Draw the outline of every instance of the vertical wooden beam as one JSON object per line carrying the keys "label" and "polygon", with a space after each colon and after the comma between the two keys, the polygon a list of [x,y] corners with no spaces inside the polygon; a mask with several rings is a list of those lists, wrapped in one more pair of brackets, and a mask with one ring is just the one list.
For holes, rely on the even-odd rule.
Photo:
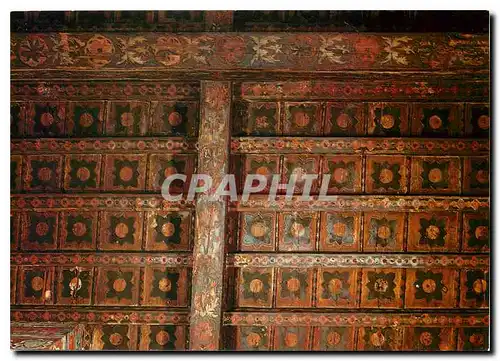
{"label": "vertical wooden beam", "polygon": [[225,236],[227,199],[214,199],[210,197],[228,170],[230,133],[229,128],[229,121],[231,105],[231,82],[206,81],[201,83],[201,115],[199,140],[198,173],[212,176],[213,182],[209,194],[198,195],[196,206],[196,221],[195,240],[193,257],[192,299],[190,325],[190,350],[218,350],[220,343],[222,304],[222,286],[224,270],[224,244]]}

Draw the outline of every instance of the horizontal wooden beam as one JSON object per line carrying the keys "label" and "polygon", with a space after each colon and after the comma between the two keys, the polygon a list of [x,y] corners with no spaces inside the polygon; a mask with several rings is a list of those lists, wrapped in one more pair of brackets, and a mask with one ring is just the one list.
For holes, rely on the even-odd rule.
{"label": "horizontal wooden beam", "polygon": [[443,313],[436,309],[436,312],[416,313],[359,313],[356,311],[351,313],[329,312],[230,312],[224,313],[223,321],[225,326],[253,326],[257,325],[266,326],[379,326],[434,326],[443,327],[447,326],[464,327],[472,327],[485,326],[489,325],[489,314],[485,312],[468,315],[461,311],[460,313]]}
{"label": "horizontal wooden beam", "polygon": [[194,201],[167,201],[160,195],[136,194],[108,194],[104,193],[96,194],[53,194],[45,193],[43,194],[23,194],[11,195],[11,210],[38,210],[42,209],[49,210],[117,210],[132,209],[137,211],[146,210],[169,210],[173,211],[190,208],[194,208]]}
{"label": "horizontal wooden beam", "polygon": [[154,266],[158,265],[178,267],[188,266],[192,266],[192,257],[190,253],[165,253],[122,253],[114,251],[111,253],[79,251],[81,252],[47,253],[19,252],[12,252],[10,258],[11,266],[33,265],[48,266],[107,266],[111,265],[122,266]]}
{"label": "horizontal wooden beam", "polygon": [[142,307],[134,309],[120,308],[86,308],[76,307],[72,308],[64,307],[56,307],[44,306],[40,307],[32,306],[23,307],[19,306],[11,306],[11,320],[17,322],[56,322],[60,323],[65,322],[117,324],[188,324],[188,311],[182,311],[178,310],[172,311],[161,311],[157,309],[146,309]]}
{"label": "horizontal wooden beam", "polygon": [[421,211],[468,211],[489,210],[490,203],[488,197],[433,196],[385,196],[363,195],[347,195],[331,196],[331,200],[319,200],[317,196],[312,196],[306,201],[301,200],[299,196],[294,196],[288,201],[284,195],[276,196],[276,200],[268,200],[269,197],[264,195],[255,195],[244,201],[234,202],[233,206],[237,211],[262,210],[266,209],[279,211],[290,210],[295,211],[299,209],[314,211],[322,210],[329,211],[339,210],[344,211],[350,210],[367,211],[373,210],[418,212]]}
{"label": "horizontal wooden beam", "polygon": [[153,81],[148,81],[134,80],[130,81],[122,80],[105,81],[73,80],[47,81],[45,78],[40,81],[34,81],[30,78],[23,79],[11,82],[11,100],[100,100],[104,99],[117,100],[128,100],[133,98],[135,100],[165,100],[188,99],[198,99],[199,95],[199,82],[183,82],[163,81],[156,79]]}
{"label": "horizontal wooden beam", "polygon": [[[381,139],[370,137],[353,138],[335,137],[271,137],[264,138],[252,137],[234,137],[231,144],[233,152],[239,154],[249,154],[256,153],[277,154],[296,153],[305,151],[315,154],[403,154],[442,155],[445,151],[447,156],[473,154],[489,154],[490,144],[489,139],[475,139],[431,138],[427,139],[417,138],[385,138]],[[195,153],[197,148],[197,141],[193,138],[169,137],[117,138],[95,138],[91,140],[84,138],[61,139],[55,138],[11,140],[11,154],[37,154],[44,152],[60,154],[75,153],[90,153],[109,154],[135,151],[143,153],[153,153],[157,152],[168,153]]]}
{"label": "horizontal wooden beam", "polygon": [[164,154],[173,153],[196,153],[197,140],[195,138],[173,137],[168,137],[116,138],[73,138],[69,139],[51,138],[35,139],[31,140],[27,139],[19,139],[11,141],[11,154],[38,154],[44,152],[54,154],[83,153],[89,153],[108,154],[128,152],[153,153],[160,153]]}
{"label": "horizontal wooden beam", "polygon": [[445,33],[381,34],[343,33],[191,33],[187,34],[146,32],[130,34],[81,32],[77,33],[44,33],[32,34],[12,33],[11,38],[11,73],[26,69],[47,70],[70,70],[76,72],[90,70],[102,72],[107,70],[134,69],[149,71],[160,70],[164,71],[181,70],[185,72],[251,69],[258,70],[321,71],[380,70],[387,71],[410,70],[430,70],[489,69],[489,36]]}
{"label": "horizontal wooden beam", "polygon": [[393,101],[397,100],[416,101],[468,101],[479,100],[488,101],[490,83],[488,78],[471,78],[471,74],[453,77],[442,74],[426,74],[421,72],[416,74],[407,74],[395,73],[388,77],[380,78],[375,74],[354,76],[352,73],[340,79],[311,79],[275,81],[248,81],[237,84],[235,94],[236,98],[248,100],[282,100],[305,99],[310,100],[325,99],[337,101],[352,100],[382,100]]}
{"label": "horizontal wooden beam", "polygon": [[363,137],[266,137],[233,137],[231,146],[234,153],[245,154],[278,154],[295,153],[334,154],[371,154],[426,155],[466,155],[489,154],[490,144],[488,139],[440,138],[385,138]]}
{"label": "horizontal wooden beam", "polygon": [[376,268],[427,268],[431,267],[442,268],[485,267],[489,267],[489,255],[436,254],[368,254],[364,253],[346,254],[329,254],[279,253],[236,253],[238,254],[228,254],[225,265],[238,268],[251,267],[281,267],[304,268],[318,267],[321,268],[336,267],[359,268],[363,267]]}
{"label": "horizontal wooden beam", "polygon": [[[316,154],[367,154],[442,155],[445,151],[447,156],[489,154],[490,148],[489,139],[439,138],[386,138],[362,137],[356,138],[334,137],[233,137],[231,145],[234,153],[241,154],[279,154],[306,152]],[[91,140],[84,138],[61,139],[55,138],[11,140],[11,154],[37,154],[44,152],[60,154],[75,153],[89,153],[110,154],[134,151],[144,153],[153,153],[157,152],[168,153],[195,153],[197,148],[197,141],[193,138],[169,137],[117,138],[95,138]]]}

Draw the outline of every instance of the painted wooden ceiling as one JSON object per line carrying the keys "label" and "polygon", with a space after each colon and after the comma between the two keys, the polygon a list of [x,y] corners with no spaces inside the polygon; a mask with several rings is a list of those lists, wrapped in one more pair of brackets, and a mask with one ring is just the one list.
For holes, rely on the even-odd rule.
{"label": "painted wooden ceiling", "polygon": [[[487,12],[461,14],[463,22],[451,13],[429,13],[427,29],[421,23],[422,13],[344,12],[109,12],[12,12],[11,62],[11,344],[14,349],[131,350],[398,350],[424,351],[487,350],[489,337],[489,128],[489,45]],[[229,172],[236,174],[240,191],[245,174],[280,174],[284,183],[294,174],[331,174],[327,192],[336,198],[319,200],[319,184],[313,183],[313,196],[307,201],[299,199],[300,183],[290,201],[282,194],[274,201],[268,200],[269,187],[246,200],[232,202],[201,195],[194,201],[166,201],[160,194],[161,183],[170,173],[208,173],[216,182]],[[364,30],[345,29],[345,18]],[[466,30],[468,15],[477,20]],[[386,20],[400,18],[389,29]],[[187,186],[177,183],[177,192],[184,192]]]}

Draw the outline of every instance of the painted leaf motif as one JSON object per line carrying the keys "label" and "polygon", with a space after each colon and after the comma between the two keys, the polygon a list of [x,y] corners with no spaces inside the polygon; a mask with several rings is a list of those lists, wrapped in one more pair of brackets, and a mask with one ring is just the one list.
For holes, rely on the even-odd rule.
{"label": "painted leaf motif", "polygon": [[51,38],[54,45],[52,49],[54,51],[55,63],[58,59],[60,65],[71,65],[77,62],[79,52],[82,51],[85,46],[85,42],[81,40],[76,37],[65,33],[61,33]]}
{"label": "painted leaf motif", "polygon": [[251,66],[255,62],[260,62],[275,63],[280,60],[276,58],[278,54],[282,52],[280,47],[283,46],[277,42],[282,39],[277,36],[265,36],[261,37],[253,36],[251,38],[255,45],[251,48],[256,52],[250,62]]}
{"label": "painted leaf motif", "polygon": [[120,61],[116,63],[118,64],[128,63],[133,64],[144,64],[147,60],[149,55],[149,51],[146,38],[141,36],[136,37],[126,38],[116,38],[119,42],[119,47],[123,54]]}
{"label": "painted leaf motif", "polygon": [[407,43],[411,41],[411,38],[405,36],[403,37],[390,38],[388,37],[382,37],[386,43],[386,47],[383,48],[387,53],[386,59],[380,63],[394,63],[402,65],[408,65],[408,59],[404,56],[414,52],[413,50]]}
{"label": "painted leaf motif", "polygon": [[319,63],[326,61],[334,63],[341,64],[346,63],[340,58],[345,54],[349,52],[347,45],[343,45],[341,42],[345,39],[341,36],[327,37],[320,36],[321,44],[319,49],[320,55]]}

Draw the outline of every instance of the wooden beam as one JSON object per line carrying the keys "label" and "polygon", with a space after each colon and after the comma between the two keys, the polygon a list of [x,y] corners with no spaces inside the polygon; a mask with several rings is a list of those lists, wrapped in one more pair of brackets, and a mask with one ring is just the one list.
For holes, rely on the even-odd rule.
{"label": "wooden beam", "polygon": [[489,197],[440,196],[436,195],[429,196],[369,195],[342,195],[332,196],[331,200],[322,200],[315,196],[311,196],[309,200],[301,200],[299,196],[294,196],[288,201],[284,195],[278,195],[275,200],[269,200],[269,197],[265,195],[251,195],[248,200],[242,200],[231,204],[239,211],[264,210],[275,210],[279,211],[305,209],[312,211],[354,210],[359,211],[396,211],[400,212],[437,211],[488,211],[490,206]]}
{"label": "wooden beam", "polygon": [[409,155],[441,155],[445,154],[448,156],[489,154],[490,148],[489,139],[440,138],[394,138],[354,137],[260,137],[233,137],[232,142],[232,149],[234,153],[245,154],[281,154],[306,152],[310,154],[386,154]]}
{"label": "wooden beam", "polygon": [[184,324],[188,324],[188,313],[183,310],[165,310],[137,308],[133,309],[121,309],[100,307],[82,308],[54,307],[44,305],[41,307],[31,305],[23,306],[11,306],[11,320],[17,322],[32,322],[41,323],[45,322],[64,323],[70,322],[102,324]]}
{"label": "wooden beam", "polygon": [[198,173],[212,176],[214,186],[210,190],[209,194],[204,194],[199,196],[196,203],[196,226],[193,259],[192,297],[190,327],[190,350],[218,350],[220,342],[220,333],[222,310],[222,287],[224,271],[224,250],[226,223],[226,200],[220,199],[213,199],[211,196],[228,170],[230,130],[229,123],[231,104],[231,84],[227,82],[201,82],[201,119],[199,141]]}
{"label": "wooden beam", "polygon": [[149,266],[188,267],[191,265],[192,259],[191,255],[186,252],[152,253],[141,253],[139,257],[136,253],[113,252],[111,256],[108,254],[100,252],[68,252],[61,255],[61,253],[50,253],[18,252],[12,251],[10,258],[12,266],[34,265],[47,266],[81,266],[85,267],[114,266],[118,267],[123,266]]}
{"label": "wooden beam", "polygon": [[395,268],[424,268],[430,266],[444,268],[483,267],[489,267],[489,255],[475,255],[453,254],[444,255],[436,254],[411,254],[411,253],[391,255],[392,254],[333,254],[277,253],[260,253],[256,254],[248,253],[237,253],[228,255],[226,262],[228,266],[240,268],[251,267],[278,267],[311,268],[315,267],[322,268],[335,267],[360,268],[364,267],[375,268],[386,268],[389,266]]}
{"label": "wooden beam", "polygon": [[297,326],[301,325],[308,326],[394,326],[398,325],[403,326],[413,326],[417,325],[428,326],[448,326],[477,327],[489,325],[489,316],[487,312],[475,313],[471,315],[466,315],[465,312],[455,313],[443,313],[423,314],[410,311],[406,313],[360,313],[356,311],[342,313],[338,312],[329,313],[325,312],[321,313],[307,312],[298,313],[294,312],[229,312],[224,314],[224,325],[231,325],[248,326],[252,325],[273,326]]}
{"label": "wooden beam", "polygon": [[92,70],[96,72],[105,72],[110,70],[173,71],[180,70],[189,73],[196,71],[246,70],[305,71],[401,71],[416,70],[453,71],[463,69],[472,70],[489,69],[489,35],[469,35],[445,33],[412,34],[403,36],[398,34],[322,33],[288,33],[284,32],[266,33],[194,33],[184,34],[157,32],[142,32],[131,34],[104,32],[78,32],[74,33],[47,33],[33,34],[11,33],[11,73],[26,70],[70,70],[77,76],[80,71]]}

